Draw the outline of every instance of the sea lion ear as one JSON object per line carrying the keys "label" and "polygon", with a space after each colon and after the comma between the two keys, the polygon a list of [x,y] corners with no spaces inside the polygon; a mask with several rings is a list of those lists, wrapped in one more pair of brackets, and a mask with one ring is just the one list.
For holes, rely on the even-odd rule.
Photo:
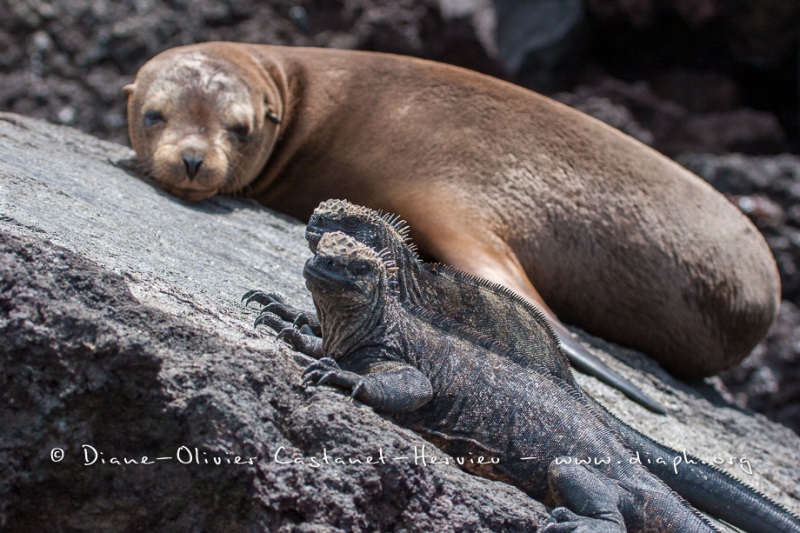
{"label": "sea lion ear", "polygon": [[134,92],[136,87],[134,83],[133,83],[125,85],[122,89],[122,93],[127,96],[129,96]]}
{"label": "sea lion ear", "polygon": [[265,118],[277,125],[281,125],[281,120],[270,104],[266,95],[265,95],[263,99],[263,103],[265,108]]}
{"label": "sea lion ear", "polygon": [[265,117],[272,122],[277,125],[281,125],[281,121],[280,119],[274,111],[269,107],[268,107],[266,112]]}

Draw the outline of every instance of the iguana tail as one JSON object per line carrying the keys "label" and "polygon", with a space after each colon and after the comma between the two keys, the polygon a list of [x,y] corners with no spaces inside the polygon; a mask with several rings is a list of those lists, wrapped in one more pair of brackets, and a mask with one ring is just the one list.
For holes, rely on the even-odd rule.
{"label": "iguana tail", "polygon": [[645,467],[698,509],[750,533],[772,533],[788,531],[800,531],[800,518],[783,506],[720,469],[689,454],[679,452],[661,444],[632,428],[603,407],[597,404],[606,417],[610,425],[619,432],[622,438],[638,456]]}

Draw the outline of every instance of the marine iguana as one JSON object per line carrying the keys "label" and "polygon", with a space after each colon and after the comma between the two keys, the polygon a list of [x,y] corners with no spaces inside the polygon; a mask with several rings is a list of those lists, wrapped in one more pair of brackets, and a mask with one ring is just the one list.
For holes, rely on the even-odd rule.
{"label": "marine iguana", "polygon": [[[611,424],[579,388],[537,364],[520,366],[502,343],[490,340],[451,320],[397,299],[398,289],[394,286],[396,270],[388,250],[380,254],[340,233],[325,234],[304,272],[321,322],[324,358],[308,367],[305,382],[328,383],[352,389],[352,396],[418,431],[452,455],[465,457],[468,453],[497,456],[501,461],[491,465],[465,465],[468,471],[512,483],[545,503],[562,503],[573,510],[555,509],[545,531],[572,531],[575,527],[593,531],[662,530],[716,531],[714,527],[638,462],[625,441],[633,441],[660,454],[681,455],[639,434],[621,422]],[[671,479],[679,492],[704,493],[702,498],[728,522],[751,531],[787,531],[800,529],[800,519],[747,486],[693,457],[697,463]],[[595,460],[593,466],[575,464],[576,460]],[[620,430],[634,433],[623,440]],[[304,351],[314,351],[313,346],[298,346]]]}
{"label": "marine iguana", "polygon": [[[421,305],[457,322],[477,330],[489,337],[504,340],[521,364],[525,364],[529,357],[548,357],[542,363],[568,381],[573,379],[552,335],[543,333],[552,329],[550,323],[538,309],[512,291],[498,284],[478,278],[445,265],[420,262],[414,246],[409,242],[409,226],[396,215],[384,215],[371,209],[353,204],[344,200],[329,200],[321,203],[311,216],[306,231],[306,238],[313,253],[322,234],[333,231],[342,231],[375,250],[389,249],[398,264],[398,281],[400,298],[412,304]],[[567,339],[561,334],[561,345],[571,363],[577,368],[618,389],[631,399],[655,412],[664,414],[667,410],[637,387],[597,359],[571,338]],[[277,296],[259,291],[250,291],[242,298],[246,302],[255,301],[265,306],[264,311],[269,311],[284,319],[291,317],[300,318],[300,325],[309,325],[302,332],[309,335],[319,331],[314,313],[297,311]],[[300,332],[288,330],[281,335],[291,342]],[[261,320],[273,319],[266,314]]]}

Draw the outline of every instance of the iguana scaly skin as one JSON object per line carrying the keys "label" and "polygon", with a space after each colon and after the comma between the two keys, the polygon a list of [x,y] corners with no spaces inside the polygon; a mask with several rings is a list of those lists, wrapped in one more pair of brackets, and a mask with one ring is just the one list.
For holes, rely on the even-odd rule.
{"label": "iguana scaly skin", "polygon": [[[633,454],[573,385],[532,364],[526,367],[516,364],[506,347],[434,313],[401,303],[392,284],[395,268],[388,253],[380,254],[340,232],[323,234],[314,257],[306,263],[304,275],[315,304],[322,332],[324,358],[306,368],[305,381],[344,387],[352,391],[352,396],[426,436],[452,456],[482,456],[499,460],[494,464],[464,465],[471,472],[514,484],[538,500],[567,507],[556,509],[542,531],[717,531],[706,519],[642,466],[632,461]],[[601,461],[593,466],[574,465],[575,460]]]}
{"label": "iguana scaly skin", "polygon": [[[453,321],[397,298],[399,293],[398,268],[390,259],[391,252],[366,252],[342,235],[324,247],[313,261],[337,266],[336,254],[349,256],[341,260],[354,270],[349,276],[371,269],[353,265],[371,253],[383,261],[370,268],[389,271],[383,306],[369,305],[370,311],[342,303],[348,291],[367,290],[362,287],[380,285],[379,281],[351,283],[331,297],[312,280],[312,260],[307,268],[307,284],[312,291],[322,324],[324,347],[317,346],[317,337],[301,336],[298,340],[300,350],[349,362],[345,369],[370,375],[364,381],[338,371],[328,359],[311,368],[311,379],[353,388],[354,395],[382,412],[403,411],[400,421],[416,428],[449,453],[458,456],[494,452],[510,460],[510,467],[473,467],[475,473],[510,482],[535,495],[546,479],[541,466],[538,472],[527,470],[529,464],[518,465],[510,451],[520,451],[513,440],[538,441],[555,429],[560,443],[569,448],[570,454],[583,453],[590,457],[598,440],[609,439],[622,447],[618,454],[592,457],[630,458],[634,449],[648,469],[699,508],[748,531],[779,531],[800,530],[800,520],[790,512],[724,472],[689,455],[683,459],[694,463],[674,468],[674,458],[683,456],[625,425],[583,393],[575,383],[537,362],[550,360],[546,357],[519,357],[502,343],[490,341]],[[549,469],[551,496],[592,516],[616,517],[619,486],[631,490],[624,475],[622,482],[608,473],[599,474],[590,467],[551,464]],[[402,362],[436,370],[450,402],[460,406],[447,408],[439,421],[431,413],[420,428],[414,408],[427,404],[428,390]],[[553,511],[557,520],[566,520],[565,531],[577,523],[597,532],[598,524],[587,525],[564,509]],[[542,325],[542,346],[549,350],[556,344],[543,338],[553,334]],[[519,408],[511,391],[536,405]],[[490,418],[483,425],[458,419],[459,412],[468,418]],[[472,409],[463,396],[488,402]],[[589,449],[573,442],[575,435],[589,440]],[[482,441],[483,430],[489,430],[494,441]],[[650,504],[674,501],[657,496]],[[474,357],[488,357],[487,363],[469,360]],[[269,324],[278,329],[287,324],[276,321]],[[539,476],[539,485],[529,479],[528,474]],[[560,448],[543,447],[558,456]],[[659,531],[671,522],[656,522]],[[493,398],[498,388],[505,399]],[[489,384],[485,383],[483,372],[489,372]],[[653,490],[648,480],[642,490]],[[627,521],[630,511],[619,511]],[[434,342],[438,337],[444,338],[444,345]],[[561,417],[563,424],[546,416]],[[519,379],[528,384],[517,389]],[[429,392],[436,400],[435,387]],[[534,417],[526,425],[525,416]],[[678,507],[678,517],[686,512]],[[641,473],[630,474],[639,479]]]}
{"label": "iguana scaly skin", "polygon": [[[521,365],[527,364],[529,357],[547,357],[539,362],[569,382],[573,378],[552,334],[550,324],[541,312],[526,300],[503,286],[470,275],[444,265],[421,262],[408,238],[409,228],[398,216],[383,215],[373,210],[342,200],[329,200],[320,204],[311,217],[306,230],[306,238],[313,252],[321,236],[326,232],[342,231],[376,251],[389,249],[398,265],[398,284],[400,299],[407,303],[422,306],[466,326],[476,329],[487,337],[504,340]],[[620,390],[629,397],[655,412],[666,413],[665,409],[638,388],[590,354],[573,339],[561,336],[561,341],[570,362],[579,369]],[[274,296],[257,291],[245,294],[245,299],[257,301],[265,305],[274,304],[264,309],[284,318],[301,314],[310,327],[302,331],[309,334],[316,330],[316,317],[311,313],[299,313]],[[299,333],[288,331],[283,334],[291,340]]]}

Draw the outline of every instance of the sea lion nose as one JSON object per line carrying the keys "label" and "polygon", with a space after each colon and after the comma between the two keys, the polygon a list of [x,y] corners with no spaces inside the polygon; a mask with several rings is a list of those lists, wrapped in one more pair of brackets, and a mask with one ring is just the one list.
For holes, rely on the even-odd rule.
{"label": "sea lion nose", "polygon": [[182,157],[186,171],[187,176],[189,180],[194,179],[204,159],[200,156],[194,155],[183,155]]}

